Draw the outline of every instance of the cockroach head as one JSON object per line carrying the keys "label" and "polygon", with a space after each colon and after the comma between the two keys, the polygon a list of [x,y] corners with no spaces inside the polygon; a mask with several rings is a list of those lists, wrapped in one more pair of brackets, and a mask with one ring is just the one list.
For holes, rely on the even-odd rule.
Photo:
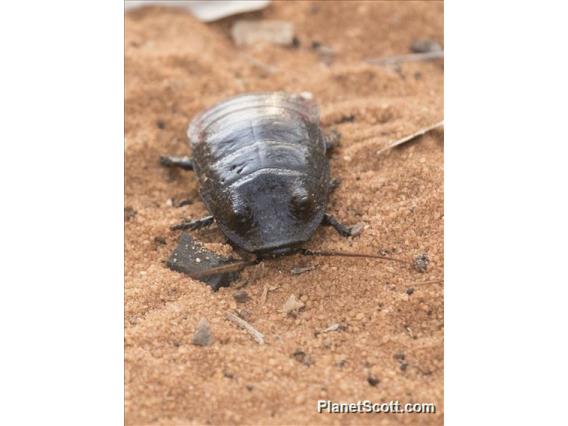
{"label": "cockroach head", "polygon": [[284,253],[308,240],[321,222],[323,216],[327,194],[317,190],[317,186],[310,181],[290,173],[277,173],[271,172],[243,182],[237,187],[231,188],[230,201],[231,206],[223,216],[217,219],[220,227],[233,243],[249,252],[262,253]]}

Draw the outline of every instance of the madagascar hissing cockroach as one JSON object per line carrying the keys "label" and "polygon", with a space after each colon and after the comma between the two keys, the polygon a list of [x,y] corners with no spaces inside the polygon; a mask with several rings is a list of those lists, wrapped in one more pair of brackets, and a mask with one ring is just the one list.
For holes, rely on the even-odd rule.
{"label": "madagascar hissing cockroach", "polygon": [[[332,184],[326,151],[338,142],[339,136],[335,131],[326,136],[320,127],[319,109],[309,93],[291,94],[281,92],[245,94],[228,99],[201,113],[192,120],[187,131],[193,157],[162,156],[161,164],[195,171],[199,180],[199,193],[210,214],[202,219],[184,222],[171,228],[194,230],[217,222],[219,228],[233,245],[260,258],[302,251],[308,254],[318,254],[301,249],[301,244],[307,242],[320,224],[333,226],[342,236],[351,236],[351,228],[340,223],[325,211]],[[380,256],[351,254],[355,256],[376,257]],[[323,256],[333,253],[318,253]]]}

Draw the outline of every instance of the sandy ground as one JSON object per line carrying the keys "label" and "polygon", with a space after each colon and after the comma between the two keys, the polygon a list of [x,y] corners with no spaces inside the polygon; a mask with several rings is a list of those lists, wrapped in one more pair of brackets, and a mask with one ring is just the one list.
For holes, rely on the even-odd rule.
{"label": "sandy ground", "polygon": [[[126,181],[125,194],[125,353],[126,423],[132,425],[157,424],[443,424],[443,131],[433,132],[411,143],[377,156],[378,149],[386,143],[443,119],[443,62],[407,63],[395,68],[365,64],[364,59],[408,53],[414,39],[428,38],[443,42],[443,3],[274,3],[265,10],[245,15],[248,19],[280,19],[293,21],[300,44],[296,49],[266,45],[236,49],[229,35],[234,17],[211,24],[200,23],[188,13],[157,8],[129,12],[126,17],[125,158]],[[167,172],[157,162],[161,153],[190,154],[185,135],[190,118],[212,103],[242,92],[263,90],[312,91],[321,106],[323,128],[336,128],[343,136],[342,145],[331,158],[332,174],[343,181],[330,200],[328,211],[347,224],[365,223],[361,236],[345,239],[329,228],[320,228],[306,246],[312,249],[375,253],[382,251],[410,259],[425,251],[431,261],[425,274],[396,263],[365,259],[286,257],[249,268],[235,284],[248,293],[249,302],[236,304],[234,286],[215,293],[201,283],[167,269],[163,263],[174,248],[179,234],[167,228],[181,219],[202,217],[206,211],[197,194],[196,180],[191,172]],[[317,399],[353,402],[360,400],[436,403],[438,414],[317,414]],[[262,347],[224,318],[226,313],[236,310],[267,337]],[[232,253],[216,226],[192,234],[216,252]],[[207,318],[215,338],[215,344],[203,348],[190,344],[197,323],[201,317]],[[281,312],[285,302],[292,293],[306,304],[295,318]],[[311,48],[314,41],[334,49],[333,59]],[[347,325],[344,331],[317,333],[335,322]],[[176,208],[169,199],[193,198],[191,205]],[[315,270],[292,276],[292,267],[313,266]],[[261,299],[265,286],[269,289],[265,302]]]}

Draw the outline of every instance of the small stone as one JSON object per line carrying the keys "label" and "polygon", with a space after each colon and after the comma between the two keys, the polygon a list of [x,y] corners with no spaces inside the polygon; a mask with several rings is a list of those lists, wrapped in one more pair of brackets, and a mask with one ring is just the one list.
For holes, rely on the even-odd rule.
{"label": "small stone", "polygon": [[279,45],[292,46],[294,43],[294,27],[291,22],[274,20],[250,21],[252,20],[237,20],[234,24],[231,30],[232,37],[237,46],[247,46],[262,43],[267,43]]}
{"label": "small stone", "polygon": [[367,378],[368,383],[372,386],[375,387],[380,383],[380,380],[376,377],[373,375],[369,375]]}
{"label": "small stone", "polygon": [[410,47],[412,52],[416,53],[420,53],[439,52],[443,50],[439,43],[433,40],[427,39],[420,39],[413,41]]}
{"label": "small stone", "polygon": [[414,292],[414,288],[410,287],[406,289],[406,294],[408,295],[412,295]]}
{"label": "small stone", "polygon": [[430,262],[428,255],[425,253],[423,253],[415,257],[414,265],[416,270],[419,272],[423,273],[427,271],[427,267]]}
{"label": "small stone", "polygon": [[302,309],[305,305],[302,301],[297,299],[295,295],[292,294],[288,299],[284,305],[283,308],[283,312],[289,315],[297,313],[300,309]]}
{"label": "small stone", "polygon": [[405,360],[405,354],[402,352],[398,352],[394,354],[394,359],[400,362]]}
{"label": "small stone", "polygon": [[137,211],[133,208],[129,206],[128,206],[124,208],[124,219],[125,221],[129,221],[135,218]]}
{"label": "small stone", "polygon": [[297,350],[292,354],[292,358],[293,358],[297,361],[307,366],[311,366],[314,362],[312,357],[301,350]]}
{"label": "small stone", "polygon": [[315,269],[315,267],[313,266],[308,266],[306,267],[296,267],[291,270],[291,274],[294,275],[298,275]]}
{"label": "small stone", "polygon": [[249,311],[245,309],[238,309],[236,312],[240,318],[241,317],[244,320],[248,322],[250,322],[252,319],[252,313]]}
{"label": "small stone", "polygon": [[345,331],[347,327],[343,324],[339,323],[334,323],[329,326],[324,330],[323,331],[324,333],[333,332]]}
{"label": "small stone", "polygon": [[345,366],[347,362],[347,356],[343,354],[339,354],[341,355],[336,356],[335,361],[337,367],[341,368]]}
{"label": "small stone", "polygon": [[192,338],[192,344],[199,346],[208,346],[212,344],[214,340],[214,338],[211,332],[208,321],[205,318],[201,318],[198,323],[194,334]]}
{"label": "small stone", "polygon": [[233,295],[234,298],[237,303],[245,303],[249,300],[249,296],[247,292],[244,290],[237,290]]}
{"label": "small stone", "polygon": [[154,243],[157,247],[162,246],[167,244],[167,243],[166,239],[162,236],[156,236],[154,239]]}
{"label": "small stone", "polygon": [[354,225],[350,228],[350,236],[354,237],[360,235],[362,232],[364,228],[365,224],[361,222]]}

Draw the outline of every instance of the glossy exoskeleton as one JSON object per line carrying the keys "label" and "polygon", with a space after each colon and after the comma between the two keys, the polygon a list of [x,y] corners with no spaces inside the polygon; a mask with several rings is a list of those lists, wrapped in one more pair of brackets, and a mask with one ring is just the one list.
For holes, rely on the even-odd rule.
{"label": "glossy exoskeleton", "polygon": [[320,127],[319,109],[309,94],[291,94],[276,92],[246,94],[234,97],[218,104],[195,117],[188,127],[188,136],[194,157],[161,157],[162,165],[176,166],[195,171],[199,180],[199,192],[211,216],[195,221],[188,221],[174,227],[176,229],[196,229],[216,221],[220,229],[233,245],[260,256],[289,253],[309,239],[320,224],[332,225],[343,235],[349,235],[351,230],[335,220],[325,212],[331,185],[329,163],[325,152],[334,142],[334,138],[325,136]]}

